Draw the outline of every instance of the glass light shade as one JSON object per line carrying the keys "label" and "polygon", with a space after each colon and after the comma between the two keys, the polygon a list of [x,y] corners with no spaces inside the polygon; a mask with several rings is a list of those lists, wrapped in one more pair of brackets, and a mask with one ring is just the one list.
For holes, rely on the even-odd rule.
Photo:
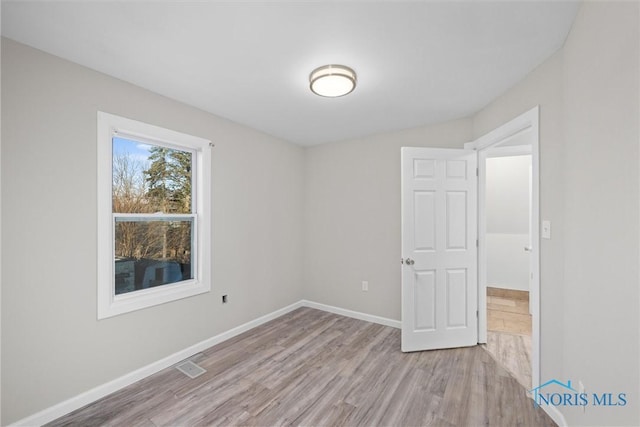
{"label": "glass light shade", "polygon": [[311,72],[309,79],[310,81],[310,89],[317,95],[325,97],[338,97],[343,96],[351,92],[355,89],[357,79],[355,71],[348,67],[341,65],[327,65],[318,68]]}

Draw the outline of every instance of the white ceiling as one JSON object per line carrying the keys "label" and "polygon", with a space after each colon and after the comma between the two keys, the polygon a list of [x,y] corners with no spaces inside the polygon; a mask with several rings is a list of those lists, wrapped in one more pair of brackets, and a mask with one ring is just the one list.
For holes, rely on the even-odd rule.
{"label": "white ceiling", "polygon": [[[562,46],[575,16],[579,3],[556,1],[501,1],[399,2],[328,1],[196,2],[186,1],[34,2],[2,1],[2,35],[275,136],[306,146],[435,123],[471,115],[516,83]],[[347,64],[358,72],[358,87],[347,97],[330,99],[318,97],[308,90],[308,74],[316,67],[331,63]]]}

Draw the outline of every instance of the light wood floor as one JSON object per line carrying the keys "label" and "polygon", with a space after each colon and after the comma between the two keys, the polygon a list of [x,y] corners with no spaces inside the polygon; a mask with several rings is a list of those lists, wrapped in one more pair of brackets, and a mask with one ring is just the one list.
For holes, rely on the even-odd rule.
{"label": "light wood floor", "polygon": [[487,288],[487,326],[488,331],[486,348],[527,390],[531,389],[531,316],[529,312],[529,292],[508,291],[492,288]]}
{"label": "light wood floor", "polygon": [[51,423],[52,426],[92,426],[103,425],[126,426],[295,425],[318,426],[415,426],[424,425],[447,426],[554,426],[553,421],[527,397],[525,389],[480,346],[448,350],[408,353],[400,353],[400,330],[308,308],[301,308],[207,350],[192,359],[208,371],[193,380],[173,368],[169,368]]}

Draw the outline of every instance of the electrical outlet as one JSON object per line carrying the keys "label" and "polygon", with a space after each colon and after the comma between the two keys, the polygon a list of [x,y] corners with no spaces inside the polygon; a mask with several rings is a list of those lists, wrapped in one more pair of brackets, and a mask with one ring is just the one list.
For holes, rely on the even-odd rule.
{"label": "electrical outlet", "polygon": [[362,281],[362,291],[368,291],[368,281]]}

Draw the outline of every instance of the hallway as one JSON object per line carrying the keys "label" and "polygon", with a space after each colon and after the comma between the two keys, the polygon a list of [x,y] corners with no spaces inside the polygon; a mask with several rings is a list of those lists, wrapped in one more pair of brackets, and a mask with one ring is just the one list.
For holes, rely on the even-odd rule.
{"label": "hallway", "polygon": [[524,386],[527,390],[531,389],[531,316],[528,312],[529,304],[529,292],[517,291],[487,287],[487,341],[486,348],[503,367],[513,375],[518,382]]}

